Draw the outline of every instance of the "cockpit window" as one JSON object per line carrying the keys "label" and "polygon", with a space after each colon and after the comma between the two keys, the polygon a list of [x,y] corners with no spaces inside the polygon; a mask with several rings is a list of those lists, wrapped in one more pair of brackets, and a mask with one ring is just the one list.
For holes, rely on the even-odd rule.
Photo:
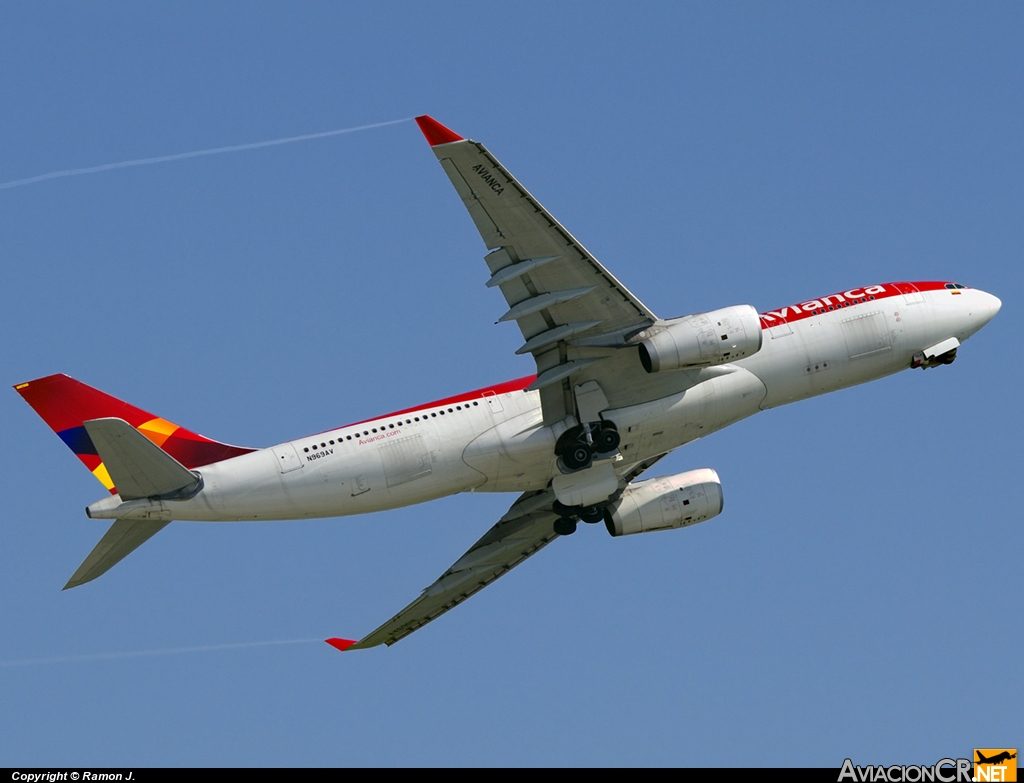
{"label": "cockpit window", "polygon": [[964,285],[956,283],[946,283],[944,287],[948,290],[960,290],[967,288]]}

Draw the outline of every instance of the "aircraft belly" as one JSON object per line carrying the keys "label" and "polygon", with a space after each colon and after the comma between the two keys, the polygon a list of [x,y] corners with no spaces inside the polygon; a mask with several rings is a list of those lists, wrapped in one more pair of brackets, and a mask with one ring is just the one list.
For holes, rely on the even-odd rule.
{"label": "aircraft belly", "polygon": [[339,516],[371,512],[417,503],[455,493],[481,483],[483,478],[460,461],[461,442],[446,449],[441,439],[427,437],[404,444],[367,444],[347,453],[335,453],[281,473],[278,463],[280,448],[263,450],[201,468],[204,484],[202,491],[192,499],[166,502],[173,519],[203,521],[279,520]]}
{"label": "aircraft belly", "polygon": [[295,518],[291,489],[297,482],[288,478],[293,476],[297,479],[307,474],[299,468],[283,475],[277,466],[277,458],[272,450],[260,450],[239,457],[202,467],[198,471],[203,477],[203,487],[199,494],[187,500],[165,502],[175,520],[226,521]]}
{"label": "aircraft belly", "polygon": [[555,439],[551,428],[543,425],[541,408],[537,406],[504,421],[479,435],[466,446],[462,454],[462,463],[486,478],[478,488],[482,491],[522,491],[546,486],[551,477],[557,474],[554,451]]}
{"label": "aircraft belly", "polygon": [[786,335],[766,342],[760,353],[739,363],[761,377],[768,391],[761,407],[767,409],[877,379],[909,366],[902,329],[902,321],[897,322],[892,314],[880,308],[869,310],[859,308],[799,323]]}
{"label": "aircraft belly", "polygon": [[626,462],[637,462],[662,453],[699,438],[758,412],[766,393],[765,385],[755,374],[743,368],[733,367],[732,371],[712,377],[680,393],[644,404],[606,411],[603,415],[605,419],[615,422],[621,437],[620,450]]}

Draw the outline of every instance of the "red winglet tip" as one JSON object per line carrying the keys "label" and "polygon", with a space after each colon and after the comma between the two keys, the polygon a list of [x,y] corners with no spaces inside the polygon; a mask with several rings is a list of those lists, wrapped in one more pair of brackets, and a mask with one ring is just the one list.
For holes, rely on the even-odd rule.
{"label": "red winglet tip", "polygon": [[453,131],[438,122],[431,117],[426,115],[415,117],[415,120],[426,138],[431,147],[464,140],[464,139]]}
{"label": "red winglet tip", "polygon": [[330,638],[325,640],[326,643],[343,652],[356,644],[358,640],[350,640],[338,638]]}

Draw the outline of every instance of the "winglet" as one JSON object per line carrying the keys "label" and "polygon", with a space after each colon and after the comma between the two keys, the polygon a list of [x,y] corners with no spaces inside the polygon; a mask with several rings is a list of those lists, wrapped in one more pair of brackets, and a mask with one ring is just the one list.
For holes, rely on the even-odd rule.
{"label": "winglet", "polygon": [[425,115],[414,118],[426,138],[431,147],[464,140],[462,137],[429,116]]}
{"label": "winglet", "polygon": [[330,638],[325,640],[326,643],[343,652],[345,651],[357,643],[357,640],[350,640],[338,638]]}

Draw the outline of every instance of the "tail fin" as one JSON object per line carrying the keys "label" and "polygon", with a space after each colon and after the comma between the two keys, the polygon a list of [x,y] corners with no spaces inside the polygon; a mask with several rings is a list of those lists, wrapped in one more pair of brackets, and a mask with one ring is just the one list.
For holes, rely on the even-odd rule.
{"label": "tail fin", "polygon": [[122,419],[184,466],[191,469],[248,453],[251,449],[224,444],[204,437],[131,405],[62,374],[57,374],[16,385],[15,389],[71,449],[104,486],[113,494],[117,490],[84,425],[86,421],[108,418]]}

